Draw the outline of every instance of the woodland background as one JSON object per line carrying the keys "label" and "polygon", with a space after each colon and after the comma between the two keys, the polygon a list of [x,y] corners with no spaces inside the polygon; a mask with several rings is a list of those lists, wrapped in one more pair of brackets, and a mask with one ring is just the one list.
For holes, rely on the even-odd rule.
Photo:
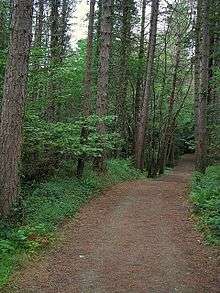
{"label": "woodland background", "polygon": [[[215,243],[220,224],[219,213],[219,167],[216,163],[219,159],[220,49],[220,2],[203,0],[150,1],[120,0],[90,1],[90,12],[88,16],[88,36],[72,48],[70,42],[72,15],[77,3],[69,0],[0,0],[0,99],[1,109],[0,132],[0,181],[1,185],[0,212],[2,216],[0,248],[4,255],[4,263],[2,283],[6,280],[16,256],[24,248],[33,251],[49,242],[50,234],[61,219],[73,215],[85,201],[104,186],[122,180],[158,176],[174,166],[181,154],[195,151],[197,174],[196,172],[193,199],[196,209],[201,215],[203,227],[210,241]],[[206,171],[207,166],[215,164]]]}

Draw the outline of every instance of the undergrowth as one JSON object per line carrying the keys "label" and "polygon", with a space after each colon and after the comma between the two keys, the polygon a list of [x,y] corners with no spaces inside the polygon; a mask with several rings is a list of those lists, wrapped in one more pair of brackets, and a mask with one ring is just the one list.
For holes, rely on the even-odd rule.
{"label": "undergrowth", "polygon": [[198,219],[198,226],[200,230],[204,233],[205,239],[209,244],[220,245],[220,165],[214,165],[207,168],[205,175],[197,172],[193,176],[191,198],[193,203],[194,211]]}
{"label": "undergrowth", "polygon": [[[10,276],[17,266],[21,265],[25,258],[29,257],[43,249],[53,242],[56,232],[57,225],[67,218],[74,217],[81,206],[87,202],[92,196],[97,195],[99,191],[106,187],[122,181],[144,178],[144,174],[134,168],[129,160],[117,160],[110,160],[107,165],[107,170],[106,174],[101,176],[97,174],[88,167],[83,178],[80,180],[74,177],[70,178],[68,177],[70,167],[70,163],[66,162],[66,166],[57,172],[56,177],[47,182],[41,183],[31,187],[24,187],[22,200],[18,206],[14,208],[14,214],[16,219],[11,220],[10,225],[0,221],[0,288],[6,284]],[[18,221],[20,224],[16,224]]]}

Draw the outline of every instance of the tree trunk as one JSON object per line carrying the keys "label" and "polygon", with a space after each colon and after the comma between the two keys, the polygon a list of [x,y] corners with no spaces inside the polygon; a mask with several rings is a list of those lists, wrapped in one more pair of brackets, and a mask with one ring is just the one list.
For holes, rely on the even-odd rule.
{"label": "tree trunk", "polygon": [[169,144],[169,140],[171,139],[173,129],[173,118],[174,120],[173,113],[174,105],[176,97],[176,88],[178,80],[178,72],[180,60],[180,54],[181,50],[180,43],[181,36],[179,35],[178,34],[176,48],[175,60],[173,77],[172,84],[172,88],[171,93],[169,99],[168,113],[167,122],[165,126],[164,134],[162,134],[162,146],[160,147],[159,162],[158,164],[159,174],[163,174],[166,164],[167,153]]}
{"label": "tree trunk", "polygon": [[[86,118],[87,117],[91,114],[91,107],[92,85],[92,71],[93,49],[93,44],[94,26],[95,6],[96,0],[90,0],[90,11],[89,15],[88,36],[87,42],[86,59],[86,65],[85,72],[84,87],[83,108],[83,112]],[[80,179],[81,178],[83,173],[85,160],[85,155],[81,155],[83,156],[78,160],[77,169],[77,175]],[[86,128],[82,127],[81,135],[82,141],[87,138],[88,134]]]}
{"label": "tree trunk", "polygon": [[[109,73],[109,67],[110,45],[111,39],[112,23],[111,19],[112,13],[112,0],[103,0],[102,5],[101,33],[100,61],[100,65],[98,82],[97,101],[97,115],[104,118],[107,114],[108,89]],[[103,152],[102,156],[98,158],[95,163],[95,166],[98,171],[105,171],[105,152]],[[106,134],[106,128],[104,123],[100,123],[98,126],[98,130],[101,135]]]}
{"label": "tree trunk", "polygon": [[50,46],[51,60],[52,64],[56,64],[60,62],[61,58],[60,38],[59,25],[59,14],[60,0],[52,0],[51,3],[51,14],[50,16],[51,20],[51,24],[50,28],[51,32],[51,41]]}
{"label": "tree trunk", "polygon": [[140,110],[138,116],[137,127],[136,132],[137,130],[135,145],[135,164],[138,169],[143,169],[144,165],[144,149],[145,135],[146,129],[148,122],[148,114],[149,102],[151,91],[153,77],[154,65],[155,50],[156,44],[157,22],[159,9],[159,0],[153,0],[152,3],[151,17],[150,26],[150,32],[148,50],[148,55],[146,75],[146,79],[144,89],[144,93],[143,98],[140,104]]}
{"label": "tree trunk", "polygon": [[117,97],[118,95],[118,105],[117,109],[119,120],[120,129],[121,135],[125,138],[126,142],[128,138],[127,124],[127,120],[126,101],[128,81],[129,72],[129,60],[131,29],[132,7],[132,0],[122,0],[122,23],[121,36],[120,61],[119,80]]}
{"label": "tree trunk", "polygon": [[25,98],[26,94],[26,88],[28,72],[28,60],[31,42],[32,12],[33,5],[32,0],[14,0],[14,6],[9,54],[5,77],[3,98],[0,129],[0,152],[1,156],[0,165],[0,213],[2,216],[8,214],[12,204],[18,196],[19,192],[19,167],[21,154],[22,134],[22,122]]}
{"label": "tree trunk", "polygon": [[90,11],[89,15],[88,36],[87,42],[86,59],[86,66],[85,71],[84,86],[83,111],[85,115],[85,116],[89,116],[91,113],[91,106],[92,86],[92,76],[93,46],[94,26],[95,6],[96,0],[90,0]]}
{"label": "tree trunk", "polygon": [[200,49],[201,37],[201,3],[198,2],[197,5],[197,12],[195,30],[195,54],[194,73],[194,103],[195,123],[195,140],[197,140],[198,133],[197,126],[198,109],[199,101],[200,90],[201,82],[200,72],[201,68],[200,59],[200,53],[201,47]]}
{"label": "tree trunk", "polygon": [[[96,72],[98,73],[100,58],[99,59],[100,55],[101,39],[101,27],[102,9],[102,0],[98,0],[97,3],[97,19],[95,27],[96,34],[95,35],[95,47],[94,64],[94,72]],[[94,77],[94,82],[96,86],[98,82],[98,74],[95,74]]]}
{"label": "tree trunk", "polygon": [[208,0],[198,0],[198,11],[201,6],[201,41],[200,45],[201,55],[201,89],[199,93],[198,102],[197,114],[196,121],[197,130],[196,149],[196,169],[199,171],[204,172],[206,168],[207,164],[207,104],[209,89],[209,31],[208,27],[209,5]]}
{"label": "tree trunk", "polygon": [[[141,29],[140,41],[139,48],[138,63],[137,80],[136,84],[135,103],[135,111],[134,118],[135,124],[134,133],[136,136],[137,130],[136,130],[138,118],[138,114],[140,110],[141,90],[141,89],[143,82],[143,75],[144,55],[144,44],[145,30],[146,10],[146,0],[143,0],[142,7]],[[134,139],[134,143],[136,141],[135,137]]]}
{"label": "tree trunk", "polygon": [[61,49],[60,56],[62,60],[65,56],[68,46],[68,39],[69,39],[67,34],[68,28],[68,19],[70,12],[70,7],[69,0],[63,0],[62,3],[61,20],[61,38],[60,51]]}
{"label": "tree trunk", "polygon": [[38,10],[36,18],[36,23],[35,36],[34,43],[35,47],[40,48],[42,45],[43,28],[44,20],[44,0],[39,0],[38,3]]}
{"label": "tree trunk", "polygon": [[56,71],[56,67],[60,64],[61,60],[61,44],[60,37],[59,18],[59,14],[60,0],[50,0],[51,7],[50,18],[50,31],[51,35],[50,40],[50,73],[49,88],[48,105],[45,112],[46,119],[52,122],[57,121],[58,117],[58,116],[57,94],[59,85],[55,79],[54,80],[54,75]]}

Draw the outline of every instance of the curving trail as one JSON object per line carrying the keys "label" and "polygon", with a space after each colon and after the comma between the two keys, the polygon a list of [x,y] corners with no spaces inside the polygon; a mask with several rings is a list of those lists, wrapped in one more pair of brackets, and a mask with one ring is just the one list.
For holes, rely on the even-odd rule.
{"label": "curving trail", "polygon": [[89,204],[82,208],[76,220],[71,221],[63,226],[62,233],[63,241],[57,248],[45,253],[38,262],[32,263],[15,275],[7,292],[23,292],[50,293],[54,292],[67,293],[171,293],[179,292],[184,293],[205,293],[220,292],[220,282],[217,278],[217,260],[216,251],[207,247],[203,244],[201,235],[196,231],[194,223],[190,217],[189,206],[186,199],[186,190],[193,168],[193,158],[190,154],[182,158],[177,167],[168,175],[163,176],[159,179],[150,181],[146,180],[119,184],[109,189],[101,196],[92,200]]}

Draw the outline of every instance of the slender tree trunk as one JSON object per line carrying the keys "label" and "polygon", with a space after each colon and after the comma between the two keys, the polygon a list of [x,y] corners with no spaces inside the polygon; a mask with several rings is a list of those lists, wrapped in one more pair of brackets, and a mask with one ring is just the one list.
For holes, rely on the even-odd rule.
{"label": "slender tree trunk", "polygon": [[[39,0],[34,4],[34,8],[36,11],[36,19],[34,37],[33,46],[36,50],[34,52],[34,57],[32,60],[32,65],[30,69],[31,70],[33,75],[38,75],[41,71],[41,67],[43,59],[41,49],[43,46],[43,39],[44,19],[44,0]],[[32,100],[37,100],[41,95],[42,97],[42,90],[41,86],[37,80],[36,81],[36,82],[33,86],[32,94],[28,97]]]}
{"label": "slender tree trunk", "polygon": [[175,145],[173,140],[173,136],[169,144],[167,156],[167,165],[172,168],[175,166]]}
{"label": "slender tree trunk", "polygon": [[180,36],[179,34],[176,46],[176,53],[175,60],[173,77],[172,86],[172,90],[169,98],[168,115],[167,122],[165,128],[164,134],[162,135],[163,139],[162,140],[162,144],[160,149],[159,162],[158,161],[159,174],[163,174],[166,163],[167,153],[169,145],[169,140],[170,142],[172,134],[173,116],[173,111],[176,95],[176,87],[178,79],[178,72],[180,60],[180,54],[181,50],[180,43]]}
{"label": "slender tree trunk", "polygon": [[68,29],[68,19],[70,11],[69,0],[63,0],[62,3],[61,20],[61,38],[60,51],[61,49],[60,56],[62,60],[65,56],[67,50],[68,44],[68,37],[67,33]]}
{"label": "slender tree trunk", "polygon": [[61,58],[61,51],[60,44],[61,46],[60,38],[59,19],[59,14],[60,0],[52,0],[51,3],[51,13],[50,18],[51,18],[50,22],[51,22],[50,28],[51,32],[51,39],[50,46],[51,60],[52,64],[57,64],[60,62]]}
{"label": "slender tree trunk", "polygon": [[38,10],[36,19],[36,23],[35,36],[34,43],[35,47],[40,48],[42,45],[43,30],[44,18],[44,0],[39,0],[38,3]]}
{"label": "slender tree trunk", "polygon": [[[146,10],[146,0],[143,0],[142,5],[142,9],[141,28],[140,41],[139,48],[138,63],[137,80],[136,84],[135,103],[135,113],[134,117],[135,125],[134,133],[136,136],[137,131],[136,126],[137,128],[138,114],[140,110],[141,90],[141,89],[143,82],[143,75],[144,55],[144,48],[145,30]],[[134,143],[136,140],[136,138],[134,138]]]}
{"label": "slender tree trunk", "polygon": [[129,66],[129,59],[131,30],[132,6],[132,0],[122,0],[122,23],[121,36],[120,61],[119,80],[117,96],[118,96],[118,105],[117,109],[119,120],[120,129],[121,135],[127,140],[128,139],[127,122],[126,100],[128,83],[129,69],[128,64]]}
{"label": "slender tree trunk", "polygon": [[8,61],[5,77],[3,99],[0,129],[0,153],[1,157],[0,164],[0,215],[7,215],[9,212],[12,204],[18,196],[19,192],[19,167],[21,154],[22,134],[22,123],[24,106],[26,93],[26,88],[28,72],[28,60],[31,41],[32,11],[33,5],[32,0],[15,0],[12,21],[12,28]]}
{"label": "slender tree trunk", "polygon": [[97,74],[94,75],[94,82],[96,86],[98,82],[98,73],[100,59],[99,56],[100,56],[101,38],[101,26],[102,8],[102,0],[98,0],[97,3],[97,20],[95,30],[96,30],[95,41],[95,48],[94,65],[94,71],[97,72]]}
{"label": "slender tree trunk", "polygon": [[[214,10],[211,14],[215,17],[214,20],[215,23],[214,28],[215,47],[214,60],[214,67],[216,68],[220,68],[220,28],[220,3],[218,0],[214,0],[213,6],[212,6]],[[213,122],[216,126],[217,130],[218,133],[218,131],[220,124],[220,87],[216,85],[215,84],[213,102],[213,106],[215,109],[213,115]],[[219,134],[217,133],[217,137],[219,137]]]}
{"label": "slender tree trunk", "polygon": [[45,114],[46,118],[50,121],[57,121],[58,117],[57,96],[58,89],[59,85],[55,79],[54,81],[54,75],[56,71],[56,67],[60,64],[61,60],[61,49],[60,32],[59,21],[60,15],[59,17],[60,0],[50,0],[51,7],[50,16],[50,31],[51,35],[50,40],[50,78],[49,82],[48,105],[46,109]]}
{"label": "slender tree trunk", "polygon": [[151,17],[150,28],[149,45],[148,50],[148,57],[146,74],[146,78],[144,90],[144,94],[143,99],[140,104],[140,110],[138,115],[136,140],[135,143],[135,164],[138,169],[143,169],[144,165],[144,158],[143,160],[144,155],[145,135],[146,129],[148,122],[148,114],[149,102],[151,91],[153,77],[154,65],[155,50],[156,44],[157,22],[159,9],[159,0],[153,0],[152,3]]}
{"label": "slender tree trunk", "polygon": [[195,140],[199,139],[198,138],[197,120],[198,114],[199,99],[201,82],[200,70],[201,70],[200,58],[201,54],[200,50],[201,50],[200,46],[201,40],[201,3],[197,2],[197,12],[195,28],[195,55],[194,74],[194,103],[195,123]]}
{"label": "slender tree trunk", "polygon": [[83,102],[84,100],[83,111],[86,117],[90,115],[92,110],[91,107],[92,86],[92,73],[93,53],[93,44],[94,30],[94,26],[95,6],[96,0],[90,0],[90,12],[89,16],[88,35],[87,43],[86,58],[86,65],[84,83],[84,95]]}
{"label": "slender tree trunk", "polygon": [[[93,44],[94,26],[95,6],[96,0],[90,0],[90,11],[89,15],[88,36],[87,42],[86,59],[86,65],[85,72],[84,87],[83,108],[83,112],[86,118],[87,117],[91,114],[91,108],[92,86],[92,71],[93,49]],[[78,161],[77,168],[77,175],[79,178],[82,177],[83,172],[84,168],[85,160],[84,154]],[[85,127],[82,127],[81,136],[83,142],[86,139],[88,135],[87,131]]]}
{"label": "slender tree trunk", "polygon": [[201,89],[199,93],[198,102],[197,114],[196,121],[197,130],[196,145],[196,169],[202,172],[204,172],[206,168],[207,164],[207,104],[209,89],[209,37],[208,20],[209,12],[208,14],[209,8],[209,0],[198,0],[198,11],[201,4],[201,42],[200,46],[201,54]]}
{"label": "slender tree trunk", "polygon": [[[104,118],[107,114],[108,91],[109,71],[109,65],[110,47],[111,39],[112,23],[111,19],[112,15],[112,0],[103,0],[102,5],[101,33],[100,61],[100,66],[98,82],[97,101],[97,115]],[[101,157],[97,158],[95,165],[96,169],[100,171],[105,171],[105,153],[103,153]],[[99,123],[98,130],[101,135],[104,135],[106,132],[106,127],[104,123]]]}
{"label": "slender tree trunk", "polygon": [[14,0],[10,0],[10,4],[9,5],[10,9],[10,13],[9,17],[10,15],[9,22],[9,27],[11,27],[12,17],[12,13],[14,6]]}

